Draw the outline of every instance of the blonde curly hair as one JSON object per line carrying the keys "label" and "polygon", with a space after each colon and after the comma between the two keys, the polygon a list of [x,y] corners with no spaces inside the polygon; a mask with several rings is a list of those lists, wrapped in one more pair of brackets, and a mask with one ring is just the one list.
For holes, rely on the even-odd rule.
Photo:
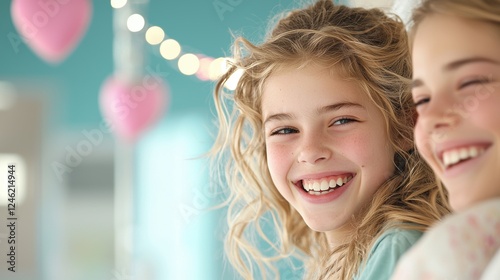
{"label": "blonde curly hair", "polygon": [[[226,240],[226,252],[231,263],[244,279],[259,279],[275,278],[279,273],[275,263],[281,259],[296,257],[303,261],[307,268],[307,279],[351,279],[363,264],[373,243],[382,232],[391,227],[409,228],[424,231],[449,211],[445,190],[436,187],[436,180],[431,170],[413,150],[413,131],[415,112],[411,96],[407,94],[411,76],[411,67],[405,26],[399,19],[390,17],[378,9],[352,8],[335,4],[330,0],[321,0],[303,8],[291,11],[278,21],[263,43],[256,45],[241,37],[235,39],[233,50],[233,60],[229,70],[217,82],[214,92],[214,99],[218,117],[218,133],[211,151],[213,173],[217,183],[228,187],[227,206],[227,220],[229,229]],[[305,65],[311,62],[318,63],[340,70],[343,75],[358,82],[366,95],[378,108],[384,116],[389,141],[396,152],[395,160],[396,172],[377,190],[370,204],[366,208],[348,242],[330,251],[324,234],[310,229],[299,214],[279,193],[273,183],[267,165],[261,103],[264,82],[271,74],[285,67]],[[234,91],[224,91],[224,85],[235,71],[241,71],[242,75]],[[271,248],[263,252],[257,244]],[[270,224],[274,231],[271,235],[268,228]]]}

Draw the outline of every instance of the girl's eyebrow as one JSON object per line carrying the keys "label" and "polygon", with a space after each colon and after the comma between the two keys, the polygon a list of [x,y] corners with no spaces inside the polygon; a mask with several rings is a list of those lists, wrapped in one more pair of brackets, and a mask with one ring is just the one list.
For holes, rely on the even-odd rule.
{"label": "girl's eyebrow", "polygon": [[289,120],[293,118],[293,115],[288,113],[277,113],[279,114],[274,114],[269,116],[265,119],[264,124],[265,124],[271,121],[284,120]]}
{"label": "girl's eyebrow", "polygon": [[[490,58],[482,57],[478,56],[476,57],[469,57],[450,62],[451,63],[446,64],[443,68],[444,71],[451,71],[456,69],[462,66],[473,63],[488,63],[493,64],[500,65],[500,62]],[[419,87],[423,85],[423,81],[422,80],[417,78],[412,81],[411,85],[411,89],[413,89]]]}
{"label": "girl's eyebrow", "polygon": [[474,63],[483,63],[500,64],[499,62],[493,59],[484,57],[470,57],[466,58],[450,62],[443,67],[445,71],[450,71],[460,67],[467,64]]}
{"label": "girl's eyebrow", "polygon": [[318,114],[321,114],[333,111],[336,111],[342,108],[347,107],[353,107],[364,108],[363,106],[357,103],[349,102],[341,102],[339,103],[338,103],[321,107],[317,110]]}
{"label": "girl's eyebrow", "polygon": [[[357,103],[349,102],[339,102],[341,103],[337,103],[321,107],[317,109],[317,111],[318,115],[333,111],[336,111],[342,108],[349,107],[355,107],[363,109],[364,107],[361,105]],[[264,124],[265,124],[271,121],[278,120],[289,120],[293,118],[293,114],[287,113],[276,113],[278,114],[273,114],[265,118]]]}

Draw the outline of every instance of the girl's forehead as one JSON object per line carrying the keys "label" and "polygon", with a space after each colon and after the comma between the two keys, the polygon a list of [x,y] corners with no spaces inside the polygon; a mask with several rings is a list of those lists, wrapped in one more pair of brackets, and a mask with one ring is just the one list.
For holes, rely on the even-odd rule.
{"label": "girl's forehead", "polygon": [[449,67],[449,65],[453,66],[457,62],[474,58],[480,58],[500,61],[500,27],[496,25],[483,21],[469,19],[461,17],[438,14],[434,14],[426,18],[421,22],[416,31],[412,51],[412,57],[414,69],[414,79],[431,79],[437,77],[437,74],[448,72],[457,68]]}

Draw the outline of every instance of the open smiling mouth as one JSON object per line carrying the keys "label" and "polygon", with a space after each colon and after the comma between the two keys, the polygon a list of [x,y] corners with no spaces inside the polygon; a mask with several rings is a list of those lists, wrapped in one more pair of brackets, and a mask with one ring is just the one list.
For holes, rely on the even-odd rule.
{"label": "open smiling mouth", "polygon": [[441,160],[445,168],[448,169],[463,162],[473,159],[478,157],[484,153],[487,147],[471,146],[472,147],[467,147],[456,149],[449,150],[442,153]]}
{"label": "open smiling mouth", "polygon": [[305,179],[298,182],[301,186],[304,191],[312,195],[323,195],[331,192],[349,182],[353,178],[352,174],[344,177],[333,176],[320,179]]}

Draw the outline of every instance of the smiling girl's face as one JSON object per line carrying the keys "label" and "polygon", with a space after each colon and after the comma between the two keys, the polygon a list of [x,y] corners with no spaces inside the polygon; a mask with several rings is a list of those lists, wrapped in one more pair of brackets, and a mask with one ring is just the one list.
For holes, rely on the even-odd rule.
{"label": "smiling girl's face", "polygon": [[344,238],[346,233],[351,230],[351,219],[357,215],[361,209],[369,204],[375,191],[394,173],[395,168],[393,163],[394,151],[389,143],[385,122],[381,112],[361,89],[355,81],[347,81],[330,69],[310,65],[302,69],[285,69],[271,75],[265,83],[262,102],[262,108],[268,166],[273,182],[283,196],[301,215],[307,224],[314,230],[328,233],[327,237],[330,242]]}
{"label": "smiling girl's face", "polygon": [[412,95],[417,107],[418,116],[415,132],[417,148],[442,181],[448,190],[451,204],[455,210],[463,209],[489,198],[500,197],[500,28],[489,23],[436,14],[430,16],[420,23],[414,38],[412,58],[414,67],[414,77]]}

